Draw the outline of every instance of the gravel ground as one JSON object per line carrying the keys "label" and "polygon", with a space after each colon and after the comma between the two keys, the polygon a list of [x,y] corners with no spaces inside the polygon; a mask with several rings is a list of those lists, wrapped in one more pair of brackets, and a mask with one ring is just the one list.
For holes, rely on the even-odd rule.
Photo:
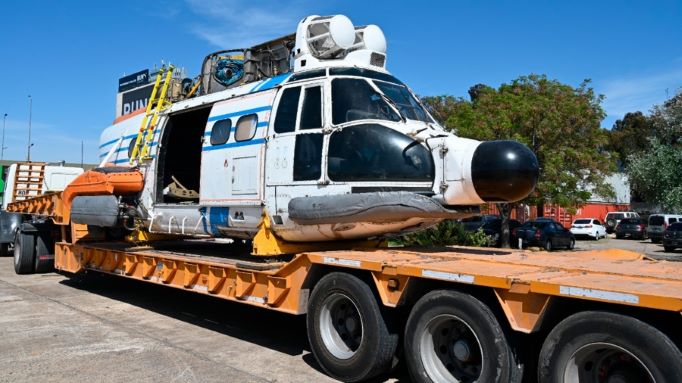
{"label": "gravel ground", "polygon": [[597,241],[590,239],[577,239],[576,244],[576,250],[604,249],[615,248],[633,251],[642,253],[654,259],[673,261],[682,261],[682,249],[677,249],[672,252],[665,252],[661,244],[655,244],[648,240],[622,239],[615,239],[615,235],[609,235],[608,238]]}

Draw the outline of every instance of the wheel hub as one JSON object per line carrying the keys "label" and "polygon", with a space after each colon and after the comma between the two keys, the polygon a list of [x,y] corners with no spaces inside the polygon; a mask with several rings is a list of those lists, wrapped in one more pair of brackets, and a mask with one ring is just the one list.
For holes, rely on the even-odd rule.
{"label": "wheel hub", "polygon": [[453,353],[456,358],[460,361],[465,362],[469,361],[471,357],[471,353],[469,345],[466,340],[457,340],[453,346]]}
{"label": "wheel hub", "polygon": [[478,380],[483,369],[482,351],[478,340],[472,329],[462,320],[452,315],[442,315],[432,319],[426,327],[420,337],[420,341],[422,353],[422,363],[427,374],[433,381],[444,382],[474,382]]}
{"label": "wheel hub", "polygon": [[329,352],[335,357],[339,359],[349,359],[354,355],[359,348],[362,341],[363,333],[363,326],[359,311],[355,304],[350,298],[343,294],[339,293],[334,293],[326,298],[323,303],[320,314],[319,330],[324,344]]}
{"label": "wheel hub", "polygon": [[608,383],[655,383],[653,377],[642,361],[625,349],[617,345],[608,343],[595,343],[584,346],[575,352],[571,357],[564,373],[564,382],[569,383],[587,382]]}

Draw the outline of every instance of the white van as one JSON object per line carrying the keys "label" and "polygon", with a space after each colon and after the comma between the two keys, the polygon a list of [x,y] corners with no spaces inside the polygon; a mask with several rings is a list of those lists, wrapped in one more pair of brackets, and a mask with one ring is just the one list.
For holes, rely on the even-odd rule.
{"label": "white van", "polygon": [[647,233],[649,237],[653,243],[657,243],[661,241],[663,237],[665,231],[667,227],[673,223],[678,222],[682,222],[682,215],[668,214],[654,214],[649,217],[647,229]]}

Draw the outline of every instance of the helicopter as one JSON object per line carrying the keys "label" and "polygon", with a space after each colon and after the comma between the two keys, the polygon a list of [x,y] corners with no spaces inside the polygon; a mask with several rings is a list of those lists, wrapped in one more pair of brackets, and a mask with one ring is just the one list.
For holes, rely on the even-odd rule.
{"label": "helicopter", "polygon": [[[410,88],[386,70],[387,44],[382,30],[376,25],[356,26],[344,15],[324,16],[311,15],[302,20],[293,34],[249,48],[216,52],[205,58],[196,85],[160,113],[149,139],[146,159],[133,158],[140,141],[136,139],[145,115],[141,113],[126,115],[102,132],[99,146],[102,163],[111,166],[135,166],[144,176],[144,188],[134,198],[91,200],[85,208],[95,212],[114,209],[140,223],[150,232],[202,237],[253,239],[264,219],[277,237],[290,242],[333,241],[394,236],[425,229],[447,219],[460,219],[479,214],[479,205],[491,202],[515,202],[531,194],[538,178],[538,160],[530,149],[516,141],[478,141],[457,136],[440,125]],[[111,220],[101,226],[121,225],[120,220]]]}

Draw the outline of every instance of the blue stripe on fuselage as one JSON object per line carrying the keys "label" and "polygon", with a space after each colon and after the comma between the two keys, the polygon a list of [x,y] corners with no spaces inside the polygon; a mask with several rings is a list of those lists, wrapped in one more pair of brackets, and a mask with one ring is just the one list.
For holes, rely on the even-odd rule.
{"label": "blue stripe on fuselage", "polygon": [[271,105],[266,105],[268,106],[263,106],[230,113],[219,115],[209,117],[208,121],[215,121],[232,117],[244,115],[266,111],[273,109]]}
{"label": "blue stripe on fuselage", "polygon": [[260,138],[258,139],[254,139],[247,141],[238,142],[223,144],[224,145],[209,146],[203,147],[201,151],[208,151],[224,149],[245,146],[262,144],[266,143],[264,138]]}

